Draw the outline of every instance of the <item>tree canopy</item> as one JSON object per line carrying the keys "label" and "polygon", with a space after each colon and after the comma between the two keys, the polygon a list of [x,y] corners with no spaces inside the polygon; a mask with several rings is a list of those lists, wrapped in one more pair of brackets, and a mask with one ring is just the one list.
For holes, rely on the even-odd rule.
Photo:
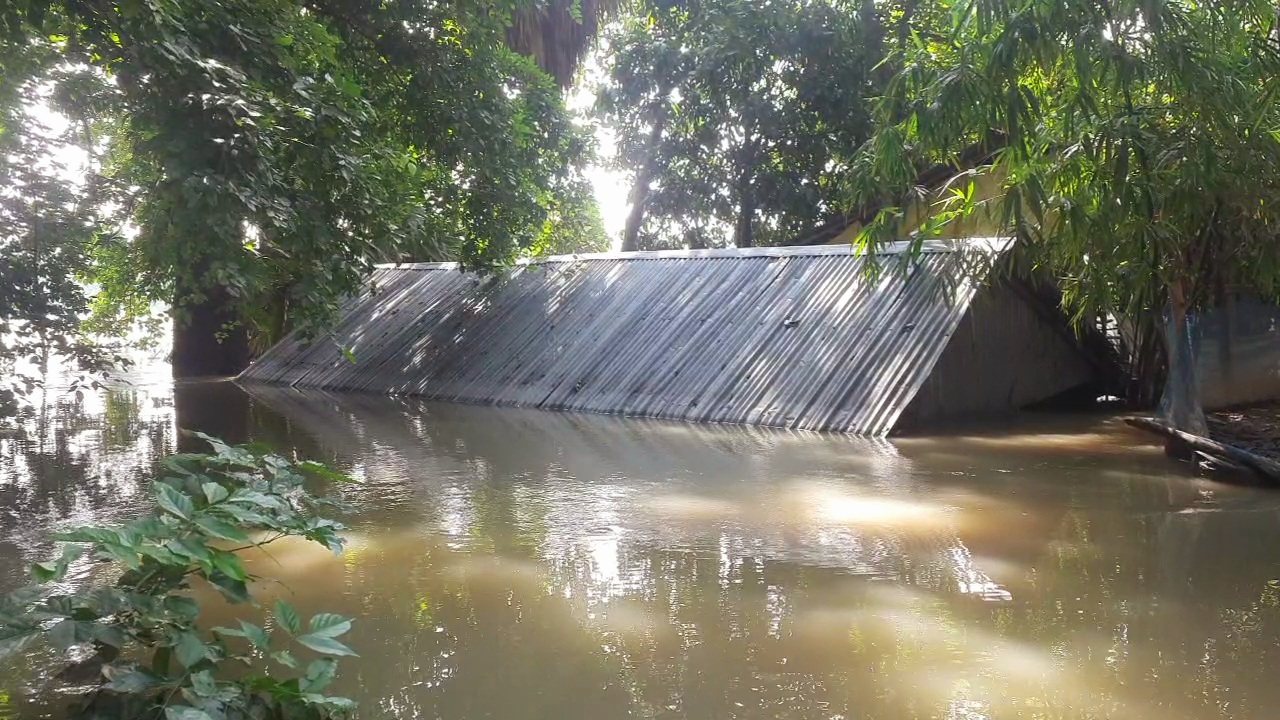
{"label": "tree canopy", "polygon": [[838,0],[799,3],[788,0],[709,0],[660,8],[628,20],[609,38],[612,58],[600,101],[603,119],[617,136],[619,165],[634,170],[631,215],[623,239],[624,249],[785,243],[840,211],[836,182],[848,172],[847,162],[870,131],[866,103],[876,58],[868,52],[866,25],[855,3]]}
{"label": "tree canopy", "polygon": [[[214,337],[231,338],[247,325],[269,340],[293,326],[320,328],[378,261],[455,259],[473,267],[497,266],[521,255],[603,249],[607,243],[584,174],[593,140],[567,113],[561,95],[604,16],[625,14],[610,31],[598,116],[617,138],[617,163],[634,174],[623,249],[791,242],[831,220],[857,219],[864,248],[906,235],[920,241],[974,221],[992,233],[1017,235],[1020,258],[1059,281],[1065,301],[1080,320],[1114,314],[1150,334],[1167,306],[1179,333],[1187,314],[1242,291],[1273,300],[1280,283],[1274,240],[1280,191],[1280,45],[1275,8],[1265,0],[1202,3],[1184,0],[699,0],[695,2],[338,0],[26,0],[0,8],[0,143],[8,182],[0,201],[0,241],[5,248],[4,354],[16,356],[14,317],[39,317],[50,333],[70,332],[92,299],[95,327],[114,333],[161,301]],[[74,181],[39,161],[70,144],[82,149],[90,172]],[[72,122],[61,136],[32,130],[39,108],[52,108]],[[178,345],[198,357],[212,348]]]}
{"label": "tree canopy", "polygon": [[1201,3],[1188,0],[920,0],[739,3],[735,0],[703,0],[634,17],[611,40],[616,49],[602,98],[603,116],[618,135],[620,163],[633,170],[632,214],[623,241],[629,247],[745,245],[794,240],[834,215],[861,225],[856,242],[864,248],[909,236],[918,242],[961,228],[1018,237],[1019,269],[1034,268],[1057,281],[1068,309],[1082,322],[1112,315],[1133,328],[1137,373],[1157,392],[1166,352],[1158,338],[1167,307],[1176,337],[1186,335],[1186,313],[1223,302],[1238,291],[1275,299],[1280,277],[1275,241],[1280,195],[1280,107],[1276,100],[1280,53],[1275,6],[1262,0]]}
{"label": "tree canopy", "polygon": [[[580,169],[589,156],[591,140],[566,113],[558,84],[528,57],[508,47],[509,33],[528,35],[531,21],[564,25],[568,8],[555,6],[534,15],[521,3],[330,0],[172,0],[126,3],[32,0],[0,9],[2,100],[8,117],[39,93],[75,123],[75,142],[92,155],[88,213],[65,238],[67,254],[83,257],[74,270],[80,281],[96,284],[99,327],[137,315],[156,301],[171,303],[181,322],[212,302],[224,337],[247,321],[270,337],[286,326],[322,327],[342,297],[359,288],[375,262],[456,258],[474,267],[502,264],[539,242],[548,220],[583,214]],[[595,232],[589,224],[567,222],[559,230]],[[16,125],[5,123],[0,140],[12,144]]]}
{"label": "tree canopy", "polygon": [[[937,208],[957,207],[966,186],[985,174],[999,179],[997,197],[976,199],[962,211],[983,213],[1013,232],[1066,277],[1071,299],[1103,308],[1163,301],[1158,287],[1185,293],[1190,307],[1209,302],[1212,273],[1226,273],[1229,281],[1269,289],[1280,279],[1272,250],[1280,197],[1280,105],[1275,102],[1280,55],[1274,6],[1266,2],[1003,2],[980,0],[973,2],[939,2],[930,16],[943,22],[915,29],[918,42],[902,53],[901,69],[878,106],[878,132],[853,176],[857,201],[873,202],[896,190],[910,198],[921,162],[949,162],[957,168],[947,183],[955,194],[943,197]],[[960,153],[978,143],[990,152],[978,163],[960,161]]]}
{"label": "tree canopy", "polygon": [[67,158],[50,151],[64,133],[33,116],[29,109],[44,101],[47,88],[31,86],[23,88],[0,87],[8,95],[0,105],[0,175],[6,182],[0,192],[0,316],[0,416],[14,411],[17,399],[32,392],[53,355],[95,370],[113,357],[96,346],[76,340],[81,336],[81,323],[89,308],[86,296],[75,280],[87,270],[89,250],[97,221],[87,188],[73,181]]}

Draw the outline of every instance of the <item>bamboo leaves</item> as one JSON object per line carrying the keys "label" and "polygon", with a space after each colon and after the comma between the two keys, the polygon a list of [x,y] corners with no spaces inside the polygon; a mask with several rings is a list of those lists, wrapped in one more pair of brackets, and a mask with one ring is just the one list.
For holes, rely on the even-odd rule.
{"label": "bamboo leaves", "polygon": [[[1270,300],[1280,289],[1275,228],[1280,226],[1280,136],[1261,130],[1280,127],[1280,107],[1274,101],[1280,68],[1280,48],[1273,5],[1252,0],[1225,3],[1070,0],[930,0],[918,5],[914,30],[923,35],[949,38],[949,50],[907,45],[885,62],[901,68],[878,103],[875,137],[865,145],[849,179],[850,201],[868,217],[876,207],[903,205],[911,212],[879,213],[859,237],[870,240],[951,232],[961,221],[985,234],[1016,235],[1023,260],[1056,276],[1074,318],[1116,315],[1143,329],[1158,326],[1160,313],[1172,301],[1175,318],[1213,303],[1213,287],[1231,286]],[[985,198],[962,212],[931,183],[919,183],[920,167],[939,161],[971,176]],[[1161,363],[1142,359],[1139,366],[1157,368]],[[1145,377],[1142,388],[1159,382]]]}
{"label": "bamboo leaves", "polygon": [[[951,37],[958,53],[939,53],[917,46],[904,49],[898,62],[903,69],[881,101],[876,138],[866,146],[862,166],[869,171],[850,180],[855,203],[873,203],[887,192],[903,199],[913,188],[903,171],[925,159],[956,156],[965,139],[999,137],[987,156],[959,167],[985,179],[989,195],[1005,200],[1003,213],[982,217],[992,233],[1015,233],[1025,240],[1021,251],[1079,287],[1069,296],[1096,312],[1135,312],[1164,303],[1149,287],[1190,278],[1197,304],[1207,300],[1197,272],[1183,260],[1207,254],[1199,246],[1232,244],[1235,254],[1210,253],[1222,263],[1212,271],[1269,295],[1280,280],[1271,270],[1273,212],[1280,195],[1280,144],[1273,135],[1255,129],[1280,126],[1280,110],[1273,101],[1279,64],[1274,12],[1259,13],[1256,3],[1166,3],[1020,0],[1004,8],[991,0],[936,0],[919,9],[920,32]],[[909,233],[913,227],[897,227],[883,235]],[[964,93],[954,91],[961,77],[967,78]],[[1154,275],[1124,271],[1139,265]],[[926,215],[937,211],[928,200],[922,209]]]}

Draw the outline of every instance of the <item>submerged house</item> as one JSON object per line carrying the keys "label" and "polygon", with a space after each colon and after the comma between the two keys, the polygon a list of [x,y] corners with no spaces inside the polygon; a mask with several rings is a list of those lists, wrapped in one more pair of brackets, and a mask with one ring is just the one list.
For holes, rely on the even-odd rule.
{"label": "submerged house", "polygon": [[905,245],[890,246],[870,257],[855,254],[849,245],[619,253],[553,257],[527,262],[492,277],[464,272],[448,262],[379,267],[369,291],[349,302],[331,335],[310,341],[290,336],[262,356],[240,378],[245,381],[341,391],[410,395],[445,401],[882,435],[944,422],[1010,412],[1089,384],[1095,370],[1057,314],[1016,283],[986,281],[1008,243],[997,240],[931,241],[908,265]]}

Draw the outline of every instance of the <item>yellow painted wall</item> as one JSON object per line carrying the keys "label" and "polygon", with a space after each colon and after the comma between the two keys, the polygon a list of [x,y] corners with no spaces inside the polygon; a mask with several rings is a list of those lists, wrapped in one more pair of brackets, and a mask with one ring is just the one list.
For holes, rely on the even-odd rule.
{"label": "yellow painted wall", "polygon": [[[938,237],[942,239],[957,239],[973,237],[990,237],[1003,234],[999,221],[1000,205],[1003,189],[1003,174],[980,175],[976,180],[974,191],[978,202],[989,201],[981,206],[969,217],[948,224]],[[906,209],[906,220],[901,235],[905,238],[918,229],[928,215],[929,206],[921,200]],[[830,244],[851,244],[862,229],[862,223],[855,223],[831,240]]]}

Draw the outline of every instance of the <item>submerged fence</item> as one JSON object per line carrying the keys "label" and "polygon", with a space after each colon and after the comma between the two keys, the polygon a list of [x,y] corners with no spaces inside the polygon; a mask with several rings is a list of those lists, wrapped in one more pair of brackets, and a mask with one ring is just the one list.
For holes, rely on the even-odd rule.
{"label": "submerged fence", "polygon": [[1170,354],[1170,373],[1160,405],[1160,414],[1178,426],[1206,434],[1203,418],[1187,417],[1193,398],[1197,398],[1201,406],[1210,410],[1251,404],[1280,398],[1280,306],[1249,299],[1234,299],[1225,305],[1188,317],[1185,333],[1174,333],[1171,322],[1166,323],[1166,337]]}

